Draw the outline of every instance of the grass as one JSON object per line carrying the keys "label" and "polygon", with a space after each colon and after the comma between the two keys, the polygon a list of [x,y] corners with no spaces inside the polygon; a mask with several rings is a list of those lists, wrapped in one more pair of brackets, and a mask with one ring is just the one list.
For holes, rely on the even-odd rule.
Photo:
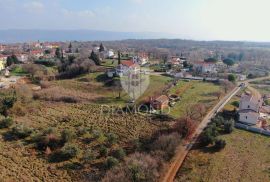
{"label": "grass", "polygon": [[251,86],[259,91],[262,95],[269,94],[270,92],[270,84],[269,86],[265,85],[261,85],[253,84]]}
{"label": "grass", "polygon": [[186,111],[186,108],[198,103],[201,103],[205,105],[207,109],[210,109],[218,101],[216,95],[215,97],[213,93],[214,93],[220,90],[220,86],[212,83],[199,81],[179,81],[177,85],[171,89],[169,93],[178,95],[182,98],[181,99],[172,109],[171,108],[170,115],[176,118],[178,118],[184,116]]}
{"label": "grass", "polygon": [[101,66],[104,66],[108,68],[113,68],[117,66],[118,64],[118,60],[116,59],[106,59],[102,62]]}
{"label": "grass", "polygon": [[[103,165],[107,157],[98,157],[100,145],[107,145],[109,152],[109,156],[112,155],[113,151],[119,148],[123,148],[128,152],[134,152],[133,143],[140,138],[148,138],[154,133],[158,131],[162,128],[167,128],[168,126],[158,120],[152,121],[148,115],[134,114],[110,114],[111,108],[101,106],[103,103],[111,106],[125,104],[129,98],[122,91],[122,100],[116,99],[118,92],[113,90],[114,88],[105,84],[106,80],[103,73],[90,73],[74,79],[53,81],[48,83],[48,86],[35,93],[40,93],[44,92],[44,95],[55,96],[69,96],[79,98],[80,102],[76,103],[70,103],[47,101],[40,99],[34,100],[30,99],[24,102],[17,102],[10,113],[16,123],[21,123],[28,127],[33,128],[35,132],[39,133],[44,129],[53,128],[58,137],[63,130],[67,129],[76,133],[82,129],[91,129],[100,131],[104,134],[111,133],[115,134],[118,138],[117,143],[109,147],[106,143],[106,138],[102,138],[94,139],[94,133],[89,132],[83,135],[77,135],[75,139],[70,142],[76,144],[82,152],[76,158],[56,163],[49,163],[48,157],[43,152],[36,149],[34,144],[29,142],[31,138],[29,137],[24,140],[5,141],[5,136],[8,129],[0,130],[0,168],[1,172],[0,177],[2,179],[13,181],[19,181],[24,178],[27,181],[83,181],[85,176],[89,177],[89,175],[96,177],[93,181],[97,181],[98,177],[104,173]],[[161,76],[150,76],[150,85],[142,99],[162,89],[171,78]],[[90,149],[97,155],[97,158],[89,163],[85,164],[83,158],[83,154]],[[84,168],[76,169],[72,169],[68,166],[75,168],[82,166]],[[102,113],[105,110],[109,112]]]}
{"label": "grass", "polygon": [[225,140],[227,144],[224,150],[214,153],[206,149],[193,149],[188,155],[188,156],[179,172],[175,181],[189,181],[196,182],[207,181],[212,182],[221,181],[219,182],[226,181],[270,181],[270,167],[269,142],[269,138],[258,134],[251,133],[246,131],[234,129],[236,130],[230,135],[224,135],[220,137]]}
{"label": "grass", "polygon": [[148,101],[149,99],[149,97],[153,97],[161,95],[163,90],[166,86],[172,79],[172,78],[164,76],[158,76],[150,75],[150,81],[149,85],[147,89],[137,101],[138,102]]}
{"label": "grass", "polygon": [[21,66],[17,66],[9,73],[13,76],[24,76],[28,74],[29,73],[27,73],[23,70]]}

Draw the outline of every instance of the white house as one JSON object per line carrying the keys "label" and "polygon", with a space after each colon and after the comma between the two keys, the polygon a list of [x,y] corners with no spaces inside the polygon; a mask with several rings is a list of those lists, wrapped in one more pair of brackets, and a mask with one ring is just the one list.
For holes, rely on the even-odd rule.
{"label": "white house", "polygon": [[116,75],[121,77],[122,76],[129,71],[131,71],[135,72],[135,73],[140,71],[140,66],[136,63],[135,63],[131,60],[124,60],[126,61],[121,61],[121,64],[116,67]]}
{"label": "white house", "polygon": [[247,124],[256,125],[258,122],[260,118],[260,110],[262,106],[263,102],[263,100],[260,96],[256,96],[250,93],[246,93],[242,94],[240,103],[239,108],[239,121]]}
{"label": "white house", "polygon": [[195,62],[193,65],[195,66],[193,67],[195,70],[204,74],[207,73],[217,73],[217,67],[215,63],[211,63],[199,62]]}
{"label": "white house", "polygon": [[147,54],[148,53],[142,52],[140,53],[138,53],[137,56],[134,56],[133,59],[134,62],[140,65],[144,65],[148,63],[149,62],[149,58]]}
{"label": "white house", "polygon": [[16,56],[20,62],[27,62],[28,58],[28,55],[26,54],[16,54]]}

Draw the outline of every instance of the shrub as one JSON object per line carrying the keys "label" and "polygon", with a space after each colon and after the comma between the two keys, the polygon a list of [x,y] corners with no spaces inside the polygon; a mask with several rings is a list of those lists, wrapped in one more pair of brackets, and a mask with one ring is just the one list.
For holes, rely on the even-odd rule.
{"label": "shrub", "polygon": [[70,141],[74,139],[75,137],[75,135],[73,131],[69,130],[63,130],[61,134],[61,139],[63,143],[69,142]]}
{"label": "shrub", "polygon": [[25,138],[29,136],[30,136],[33,131],[32,129],[20,124],[21,125],[15,125],[17,126],[13,127],[11,133],[15,136],[19,138]]}
{"label": "shrub", "polygon": [[225,121],[223,117],[219,115],[211,119],[212,123],[211,122],[210,126],[214,127],[213,123],[214,124],[216,125],[214,126],[221,127],[224,123]]}
{"label": "shrub", "polygon": [[233,74],[229,74],[228,77],[228,81],[233,82],[237,81],[236,80],[236,76]]}
{"label": "shrub", "polygon": [[116,158],[112,157],[108,157],[107,161],[106,159],[105,167],[108,169],[109,169],[119,164],[119,162]]}
{"label": "shrub", "polygon": [[76,157],[80,152],[80,150],[76,145],[68,144],[64,146],[61,150],[61,154],[62,158],[66,159],[70,159]]}
{"label": "shrub", "polygon": [[83,160],[87,162],[91,162],[92,161],[96,158],[95,153],[91,150],[90,149],[88,150],[84,153]]}
{"label": "shrub", "polygon": [[185,118],[181,118],[178,120],[177,121],[174,127],[174,128],[182,137],[186,138],[190,137],[195,130],[196,128],[197,122],[188,117],[183,117]]}
{"label": "shrub", "polygon": [[227,141],[220,139],[216,141],[215,142],[215,147],[214,145],[215,149],[220,150],[224,148],[225,148],[226,144],[226,142]]}
{"label": "shrub", "polygon": [[108,171],[105,176],[102,180],[102,182],[123,182],[127,181],[142,182],[152,182],[156,181],[159,176],[159,172],[158,172],[161,165],[160,164],[158,160],[154,158],[149,155],[140,153],[134,153],[125,159],[125,161],[119,166],[117,166]]}
{"label": "shrub", "polygon": [[105,146],[101,146],[99,150],[99,153],[101,157],[107,156],[108,154],[108,150]]}
{"label": "shrub", "polygon": [[164,151],[165,153],[164,157],[165,157],[166,160],[168,160],[172,157],[174,156],[176,148],[180,144],[181,140],[181,136],[177,133],[173,133],[169,135],[163,135],[158,138],[152,145],[152,149],[155,150]]}
{"label": "shrub", "polygon": [[110,133],[106,135],[108,144],[111,145],[115,144],[116,142],[117,144],[118,139],[117,135],[113,134],[114,133]]}
{"label": "shrub", "polygon": [[0,129],[7,128],[9,128],[13,123],[13,119],[9,117],[5,118],[0,121]]}
{"label": "shrub", "polygon": [[118,149],[115,151],[114,150],[113,156],[118,159],[120,160],[124,159],[124,158],[126,155],[126,153],[124,149],[120,148]]}
{"label": "shrub", "polygon": [[100,131],[98,130],[94,130],[93,132],[93,136],[97,141],[99,144],[103,144],[106,140],[107,139],[105,135]]}
{"label": "shrub", "polygon": [[89,128],[83,127],[79,127],[77,131],[77,136],[81,136],[85,135],[89,132]]}
{"label": "shrub", "polygon": [[232,133],[234,125],[234,120],[231,119],[231,120],[225,122],[224,125],[224,129],[225,133],[229,133],[227,134]]}
{"label": "shrub", "polygon": [[201,143],[205,146],[210,145],[208,144],[213,144],[215,140],[215,136],[214,136],[211,128],[207,128],[202,134],[201,139]]}
{"label": "shrub", "polygon": [[61,142],[59,138],[60,137],[56,135],[54,129],[52,128],[48,128],[48,129],[44,131],[41,133],[37,134],[37,133],[32,136],[32,141],[36,143],[38,149],[41,150],[45,150],[48,146],[51,149],[57,149],[62,144],[60,144]]}
{"label": "shrub", "polygon": [[239,107],[239,101],[233,101],[231,104],[236,107]]}

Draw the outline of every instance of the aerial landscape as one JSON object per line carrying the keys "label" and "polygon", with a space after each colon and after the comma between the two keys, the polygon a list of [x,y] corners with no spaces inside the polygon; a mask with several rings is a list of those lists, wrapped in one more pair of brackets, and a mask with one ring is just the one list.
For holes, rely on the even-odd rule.
{"label": "aerial landscape", "polygon": [[58,182],[188,182],[270,182],[270,33],[270,26],[266,24],[270,14],[267,8],[270,3],[266,0],[218,0],[193,0],[189,1],[175,0],[166,1],[158,0],[105,0],[95,1],[77,0],[0,0],[0,182],[27,182],[31,181]]}

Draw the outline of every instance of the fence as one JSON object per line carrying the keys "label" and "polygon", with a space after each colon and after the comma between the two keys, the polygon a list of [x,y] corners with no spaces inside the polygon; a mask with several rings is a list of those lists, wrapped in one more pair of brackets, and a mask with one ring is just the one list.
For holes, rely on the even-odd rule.
{"label": "fence", "polygon": [[239,123],[235,123],[235,127],[238,128],[246,130],[257,133],[268,136],[270,136],[270,131],[262,129],[263,128],[258,128],[254,127]]}

